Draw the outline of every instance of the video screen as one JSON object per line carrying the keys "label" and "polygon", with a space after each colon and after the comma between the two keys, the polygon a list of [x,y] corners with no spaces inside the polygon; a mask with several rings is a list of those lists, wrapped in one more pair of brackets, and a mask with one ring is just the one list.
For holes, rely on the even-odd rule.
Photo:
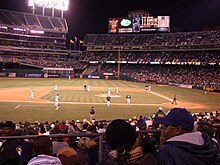
{"label": "video screen", "polygon": [[132,26],[133,28],[132,23],[133,22],[132,18],[127,17],[125,18],[119,18],[119,23],[118,32],[121,33],[131,33],[132,31]]}
{"label": "video screen", "polygon": [[108,28],[108,32],[111,33],[118,33],[119,22],[119,18],[110,18],[109,21]]}
{"label": "video screen", "polygon": [[110,18],[109,21],[109,27],[108,32],[111,33],[132,33],[151,32],[169,32],[170,30],[170,16],[136,16],[134,17],[128,17],[114,18]]}

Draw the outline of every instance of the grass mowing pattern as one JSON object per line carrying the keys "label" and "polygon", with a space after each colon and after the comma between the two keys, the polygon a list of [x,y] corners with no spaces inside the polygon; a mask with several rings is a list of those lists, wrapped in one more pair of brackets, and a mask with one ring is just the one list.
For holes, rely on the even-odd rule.
{"label": "grass mowing pattern", "polygon": [[[113,80],[102,80],[80,79],[74,79],[70,80],[66,79],[50,79],[12,78],[0,78],[0,90],[4,88],[14,88],[27,87],[28,90],[31,87],[51,87],[50,91],[40,98],[50,101],[50,103],[41,103],[19,102],[0,102],[0,122],[6,120],[12,120],[16,122],[21,121],[28,121],[32,122],[36,121],[43,121],[66,120],[79,119],[81,120],[85,118],[89,119],[89,113],[91,106],[94,106],[96,111],[96,117],[98,120],[105,119],[109,119],[122,118],[127,119],[135,116],[139,117],[140,115],[147,116],[151,115],[164,103],[169,102],[165,99],[144,91],[145,87],[145,83],[136,83]],[[167,86],[158,86],[152,85],[152,91],[171,98],[176,94],[178,98],[178,101],[185,102],[191,102],[208,106],[204,109],[195,109],[190,107],[187,109],[193,112],[205,111],[209,112],[213,110],[220,110],[220,95],[215,93],[209,93],[204,95],[203,91]],[[113,88],[111,94],[114,95],[116,86],[119,86],[120,98],[112,97],[111,101],[112,105],[110,107],[106,107],[106,101],[105,97],[98,97],[96,95],[107,94],[107,88],[109,87]],[[53,105],[53,103],[56,92],[53,92],[53,87],[57,83],[60,97],[60,109],[56,111]],[[125,98],[127,94],[131,95],[131,105],[126,105],[125,103],[126,99]],[[83,87],[86,83],[91,85],[91,92],[84,91]],[[59,89],[63,87],[78,87],[81,88],[77,90]],[[122,88],[131,89],[136,89],[137,91],[123,91]],[[95,91],[93,87],[103,87],[103,89]],[[165,113],[171,108],[163,106]],[[74,102],[80,102],[83,104],[74,104]],[[132,105],[133,104],[140,104],[138,105]],[[149,104],[147,105],[141,105],[143,104]],[[140,92],[136,92],[138,91],[143,90]]]}

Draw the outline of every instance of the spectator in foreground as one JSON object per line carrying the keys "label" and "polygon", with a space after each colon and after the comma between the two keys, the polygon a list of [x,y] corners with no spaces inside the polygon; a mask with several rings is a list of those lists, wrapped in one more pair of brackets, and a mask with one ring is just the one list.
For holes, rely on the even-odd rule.
{"label": "spectator in foreground", "polygon": [[164,117],[156,117],[154,121],[158,124],[163,124],[164,126],[160,136],[160,140],[161,146],[158,155],[158,160],[160,165],[169,165],[173,164],[184,165],[189,165],[200,164],[198,165],[215,164],[217,161],[217,156],[216,151],[213,146],[210,138],[207,134],[200,132],[192,132],[194,128],[194,121],[192,116],[186,109],[182,108],[174,108]]}
{"label": "spectator in foreground", "polygon": [[213,125],[211,123],[204,121],[198,121],[194,128],[195,131],[205,132],[204,133],[208,134],[212,141],[213,145],[216,149],[218,155],[220,156],[220,145],[218,139],[215,137],[214,136],[215,133]]}
{"label": "spectator in foreground", "polygon": [[[0,145],[0,164],[3,165],[18,165],[20,160],[21,150],[21,148],[22,140],[18,139],[6,139],[8,140],[4,140]],[[15,124],[11,121],[7,121],[3,123],[0,123],[0,136],[15,136]]]}
{"label": "spectator in foreground", "polygon": [[[33,145],[34,139],[30,138],[31,139],[25,139],[23,143],[22,144],[21,148],[22,148],[21,156],[19,157],[21,157],[21,161],[20,161],[19,165],[27,165],[27,164],[34,156],[33,149]],[[27,129],[27,134],[30,135],[38,135],[38,132],[32,128],[31,127]]]}
{"label": "spectator in foreground", "polygon": [[61,160],[62,164],[63,165],[76,165],[77,163],[77,153],[73,148],[69,147],[61,147],[57,152],[56,154],[59,159]]}
{"label": "spectator in foreground", "polygon": [[107,158],[100,163],[104,165],[109,164],[139,164],[152,165],[156,164],[156,159],[150,154],[144,154],[143,151],[142,147],[139,146],[138,135],[135,130],[130,124],[123,120],[119,119],[112,121],[109,125],[106,130],[106,140],[112,150],[108,153]]}
{"label": "spectator in foreground", "polygon": [[38,136],[35,140],[34,138],[33,147],[34,153],[38,156],[33,158],[28,162],[28,165],[39,165],[37,164],[46,165],[62,165],[61,160],[56,157],[51,156],[52,154],[52,143],[49,137],[45,136]]}

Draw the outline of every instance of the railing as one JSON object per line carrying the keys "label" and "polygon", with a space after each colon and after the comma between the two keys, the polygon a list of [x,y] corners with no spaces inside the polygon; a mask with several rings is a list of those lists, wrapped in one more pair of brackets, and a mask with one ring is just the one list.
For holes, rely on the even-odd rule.
{"label": "railing", "polygon": [[[103,161],[102,160],[102,155],[103,139],[103,134],[101,133],[75,133],[71,134],[60,134],[44,135],[33,135],[17,136],[0,136],[0,140],[2,139],[6,140],[4,139],[33,139],[39,136],[47,136],[51,138],[64,138],[69,137],[67,138],[80,137],[99,137],[99,162]],[[136,132],[139,134],[144,133],[154,133],[152,134],[157,133],[162,131],[160,130],[144,130]]]}

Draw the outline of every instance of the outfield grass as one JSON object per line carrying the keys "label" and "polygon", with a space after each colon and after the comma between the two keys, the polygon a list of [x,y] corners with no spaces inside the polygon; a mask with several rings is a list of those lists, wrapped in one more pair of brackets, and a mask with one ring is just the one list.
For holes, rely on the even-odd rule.
{"label": "outfield grass", "polygon": [[[28,90],[32,87],[36,88],[41,87],[47,90],[44,94],[39,96],[40,101],[36,102],[27,98],[30,96],[25,96],[26,100],[21,101],[15,100],[12,102],[0,101],[0,122],[6,120],[13,120],[14,122],[23,121],[28,121],[32,122],[37,121],[47,121],[80,119],[81,120],[85,118],[89,119],[89,113],[91,106],[94,106],[96,111],[96,117],[98,120],[105,119],[111,119],[122,118],[127,119],[135,116],[139,117],[140,115],[147,116],[152,115],[161,105],[166,113],[171,107],[185,107],[192,112],[202,112],[207,111],[220,110],[220,95],[215,93],[209,93],[206,95],[200,90],[187,89],[169,86],[164,86],[152,85],[152,92],[148,93],[144,91],[145,87],[145,83],[136,83],[113,80],[103,80],[81,79],[74,79],[70,80],[66,79],[42,79],[20,78],[11,79],[7,78],[0,78],[0,90],[10,89],[15,88],[24,90],[24,95],[29,95]],[[107,94],[107,88],[112,87],[112,95],[115,95],[115,87],[119,86],[120,97],[112,97],[111,103],[113,104],[110,107],[106,107],[106,101],[104,96],[99,97]],[[60,107],[57,112],[54,108],[53,103],[56,92],[53,92],[53,87],[56,83],[58,86],[58,92],[60,96]],[[171,105],[170,101],[173,97],[175,93],[178,98],[179,105]],[[131,105],[126,105],[125,98],[127,94],[131,95]],[[83,87],[86,83],[91,85],[91,92],[84,91]],[[15,93],[8,93],[8,95],[16,95],[16,90]],[[193,106],[186,103],[193,103],[197,106]],[[36,91],[37,93],[42,91]],[[200,107],[198,105],[204,105]]]}

